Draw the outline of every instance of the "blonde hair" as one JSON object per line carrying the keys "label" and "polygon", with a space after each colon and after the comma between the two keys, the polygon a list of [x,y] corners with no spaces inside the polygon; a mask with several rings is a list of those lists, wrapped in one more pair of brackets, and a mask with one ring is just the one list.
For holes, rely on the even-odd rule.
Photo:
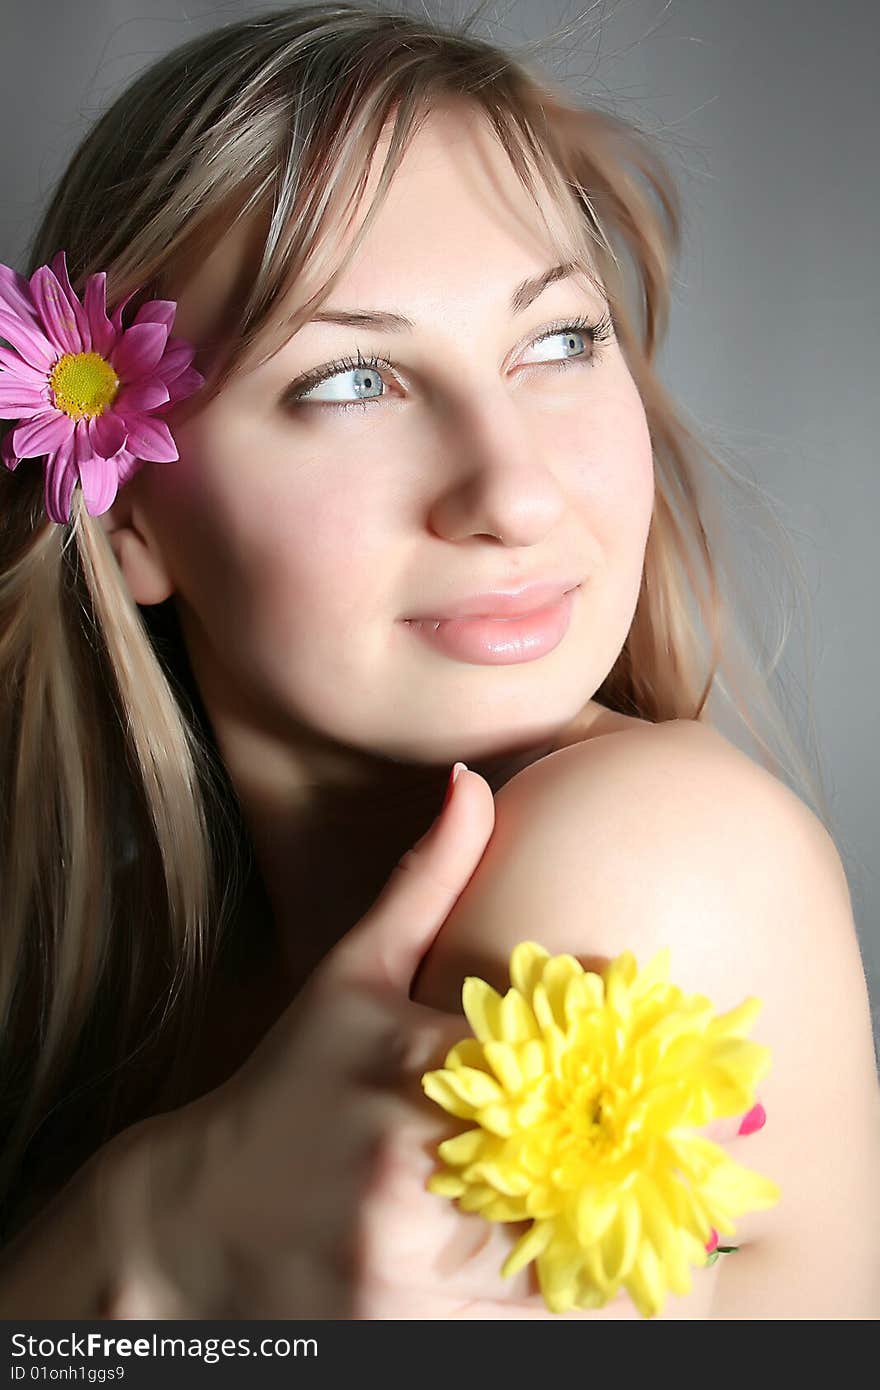
{"label": "blonde hair", "polygon": [[[267,211],[266,245],[231,332],[223,338],[200,399],[212,397],[267,335],[277,305],[318,267],[330,273],[294,322],[294,330],[329,292],[373,220],[409,142],[434,105],[463,99],[485,115],[540,212],[537,169],[564,217],[566,258],[600,272],[618,338],[645,406],[654,451],[655,501],[636,613],[621,653],[595,697],[608,708],[654,721],[710,719],[709,696],[723,694],[751,732],[764,765],[794,783],[829,825],[824,789],[795,742],[737,613],[742,565],[724,550],[727,522],[710,485],[724,479],[751,503],[762,493],[701,441],[658,380],[653,361],[667,326],[671,276],[682,236],[680,199],[661,151],[635,124],[576,99],[523,53],[509,53],[458,28],[364,4],[325,3],[267,11],[194,38],[154,63],[129,86],[86,135],[62,176],[30,249],[28,275],[63,247],[73,287],[81,295],[88,275],[103,269],[109,308],[138,288],[126,321],[242,216]],[[187,1099],[188,1062],[209,980],[253,878],[252,848],[189,669],[172,602],[143,609],[132,602],[101,523],[87,514],[78,488],[69,526],[46,520],[41,460],[0,471],[0,658],[2,781],[0,1000],[2,1059],[0,1196],[7,1200],[6,1234],[25,1211],[11,1196],[61,1182],[119,1128]],[[380,134],[391,120],[392,136],[376,197],[345,258],[339,259],[337,229],[351,227]]]}

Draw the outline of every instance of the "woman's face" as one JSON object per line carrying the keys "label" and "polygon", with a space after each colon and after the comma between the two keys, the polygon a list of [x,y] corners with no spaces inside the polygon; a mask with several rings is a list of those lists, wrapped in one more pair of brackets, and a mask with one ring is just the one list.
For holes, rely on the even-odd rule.
{"label": "woman's face", "polygon": [[[600,323],[608,307],[583,277],[557,279],[518,314],[510,306],[515,288],[559,261],[525,191],[482,120],[457,112],[437,112],[418,133],[357,258],[320,312],[391,310],[414,321],[409,332],[310,321],[269,361],[230,382],[218,397],[172,426],[181,460],[168,465],[145,463],[105,517],[108,531],[126,516],[115,547],[135,601],[151,604],[174,592],[192,664],[227,761],[287,757],[291,769],[316,745],[408,762],[445,764],[544,738],[584,709],[620,653],[635,610],[653,501],[652,452],[642,402],[616,340],[592,344],[587,329],[570,329],[536,341],[551,324]],[[566,634],[553,650],[537,659],[502,665],[469,661],[437,651],[403,620],[481,592],[547,578],[580,580]],[[256,252],[245,227],[228,236],[180,292],[172,334],[200,344],[213,332],[219,307]],[[312,390],[307,404],[290,400],[298,379],[334,360],[358,354],[392,359],[396,366],[341,371]]]}

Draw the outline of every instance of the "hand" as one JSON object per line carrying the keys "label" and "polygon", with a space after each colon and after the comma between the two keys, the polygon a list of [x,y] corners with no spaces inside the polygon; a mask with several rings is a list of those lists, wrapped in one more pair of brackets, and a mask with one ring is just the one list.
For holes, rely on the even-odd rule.
{"label": "hand", "polygon": [[222,1085],[181,1109],[142,1122],[123,1135],[118,1163],[105,1165],[101,1204],[120,1275],[105,1314],[116,1317],[378,1318],[443,1316],[467,1299],[522,1297],[536,1289],[530,1270],[502,1281],[499,1267],[528,1222],[500,1227],[425,1190],[425,1179],[437,1166],[436,1145],[456,1128],[426,1100],[419,1079],[425,1070],[441,1065],[450,1047],[470,1033],[466,1019],[415,1003],[408,997],[416,971],[484,853],[494,826],[494,799],[485,780],[469,769],[460,774],[448,807],[424,838],[402,858],[375,904],[329,953],[243,1066]]}

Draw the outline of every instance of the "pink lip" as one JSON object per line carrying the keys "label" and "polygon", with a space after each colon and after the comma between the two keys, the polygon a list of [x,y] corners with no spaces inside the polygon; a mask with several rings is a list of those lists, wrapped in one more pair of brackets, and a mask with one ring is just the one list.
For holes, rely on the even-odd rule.
{"label": "pink lip", "polygon": [[574,600],[580,586],[575,586],[556,600],[537,610],[520,616],[503,618],[482,616],[460,619],[444,619],[406,620],[404,626],[410,629],[424,641],[447,656],[466,663],[481,665],[517,664],[534,660],[551,652],[559,645],[569,628]]}
{"label": "pink lip", "polygon": [[482,617],[498,619],[517,617],[537,612],[552,603],[558,603],[563,595],[577,586],[578,580],[537,583],[512,592],[493,591],[472,595],[460,601],[444,603],[442,613],[411,615],[405,621],[441,621]]}

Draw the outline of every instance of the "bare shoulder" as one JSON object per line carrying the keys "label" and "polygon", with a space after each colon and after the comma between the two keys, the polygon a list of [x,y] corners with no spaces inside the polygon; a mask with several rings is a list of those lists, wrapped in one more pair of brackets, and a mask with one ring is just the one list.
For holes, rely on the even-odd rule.
{"label": "bare shoulder", "polygon": [[790,788],[710,726],[680,719],[654,726],[617,730],[561,748],[518,773],[496,795],[496,826],[483,858],[438,937],[419,985],[418,1001],[458,1012],[463,977],[475,973],[505,992],[510,953],[521,940],[536,940],[553,954],[570,953],[589,969],[600,969],[626,949],[644,964],[661,948],[669,948],[671,977],[685,992],[705,995],[720,1014],[755,996],[762,1008],[748,1036],[769,1048],[773,1063],[758,1092],[769,1118],[763,1130],[740,1140],[736,1158],[777,1183],[784,1195],[777,1208],[745,1217],[736,1226],[742,1250],[733,1271],[721,1276],[714,1317],[865,1317],[880,1313],[880,1277],[875,1250],[880,1209],[875,1177],[880,1156],[880,1107],[867,988],[845,872],[836,847],[821,821]]}

